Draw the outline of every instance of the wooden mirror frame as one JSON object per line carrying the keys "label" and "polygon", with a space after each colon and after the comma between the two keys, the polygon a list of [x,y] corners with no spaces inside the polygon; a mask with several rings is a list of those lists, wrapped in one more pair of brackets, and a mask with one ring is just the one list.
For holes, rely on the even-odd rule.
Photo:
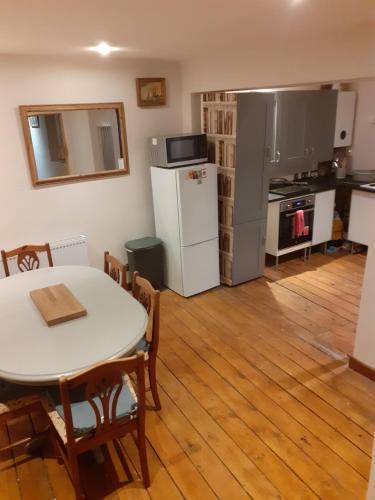
{"label": "wooden mirror frame", "polygon": [[[78,181],[113,176],[126,175],[130,174],[129,165],[124,106],[122,102],[112,102],[110,103],[94,103],[72,104],[44,105],[23,105],[19,106],[22,124],[32,182],[34,186],[74,181]],[[28,118],[30,114],[53,114],[65,111],[82,110],[101,110],[103,109],[113,109],[117,112],[120,134],[121,147],[124,161],[124,168],[112,170],[83,174],[75,174],[39,179],[37,169]]]}

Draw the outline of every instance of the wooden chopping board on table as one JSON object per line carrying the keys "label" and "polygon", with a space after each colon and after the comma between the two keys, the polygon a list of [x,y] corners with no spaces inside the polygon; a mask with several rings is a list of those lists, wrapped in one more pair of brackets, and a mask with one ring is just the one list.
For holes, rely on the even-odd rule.
{"label": "wooden chopping board on table", "polygon": [[51,326],[87,315],[87,311],[74,296],[70,290],[63,284],[59,284],[47,287],[30,291],[31,298],[46,322],[48,326]]}

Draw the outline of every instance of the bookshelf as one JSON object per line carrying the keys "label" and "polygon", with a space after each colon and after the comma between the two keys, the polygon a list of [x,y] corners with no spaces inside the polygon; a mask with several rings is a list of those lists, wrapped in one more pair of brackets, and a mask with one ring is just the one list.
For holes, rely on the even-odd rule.
{"label": "bookshelf", "polygon": [[232,286],[233,248],[233,237],[234,233],[233,226],[235,175],[236,169],[236,138],[237,116],[237,95],[220,92],[209,92],[201,94],[201,131],[207,134],[208,142],[208,161],[218,166],[218,194],[219,216],[219,243],[220,277],[222,283]]}

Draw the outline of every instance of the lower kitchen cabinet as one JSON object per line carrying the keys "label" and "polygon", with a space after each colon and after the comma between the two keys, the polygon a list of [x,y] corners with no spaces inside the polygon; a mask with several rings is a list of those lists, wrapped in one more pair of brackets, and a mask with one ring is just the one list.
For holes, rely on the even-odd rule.
{"label": "lower kitchen cabinet", "polygon": [[261,219],[255,221],[247,222],[234,226],[233,231],[233,253],[232,276],[232,283],[233,285],[257,278],[263,275],[265,259],[266,223],[266,219]]}
{"label": "lower kitchen cabinet", "polygon": [[375,193],[367,192],[366,191],[352,190],[348,234],[348,240],[357,243],[368,246],[369,242],[370,227],[374,224],[373,219],[373,215],[375,212]]}
{"label": "lower kitchen cabinet", "polygon": [[331,190],[318,193],[315,196],[314,218],[313,227],[312,246],[324,243],[332,239],[332,230],[334,214],[335,198],[335,190]]}

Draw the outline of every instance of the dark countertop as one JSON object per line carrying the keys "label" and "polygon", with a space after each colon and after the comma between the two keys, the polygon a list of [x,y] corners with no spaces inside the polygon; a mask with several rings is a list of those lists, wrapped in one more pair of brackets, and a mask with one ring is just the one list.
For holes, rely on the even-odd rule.
{"label": "dark countertop", "polygon": [[328,177],[323,177],[311,179],[307,179],[308,185],[306,186],[301,186],[301,189],[308,188],[309,192],[298,194],[290,194],[282,196],[281,195],[273,200],[269,200],[269,203],[293,198],[326,191],[333,190],[341,186],[350,188],[351,189],[369,192],[375,195],[375,190],[374,190],[360,186],[367,183],[366,181],[354,181],[351,177],[347,177],[344,179],[338,179],[334,176],[326,176]]}
{"label": "dark countertop", "polygon": [[365,187],[361,187],[365,184],[366,184],[370,183],[366,181],[356,181],[351,178],[352,177],[348,177],[344,179],[337,179],[336,182],[336,186],[346,186],[352,189],[357,190],[368,192],[375,194],[375,190]]}

